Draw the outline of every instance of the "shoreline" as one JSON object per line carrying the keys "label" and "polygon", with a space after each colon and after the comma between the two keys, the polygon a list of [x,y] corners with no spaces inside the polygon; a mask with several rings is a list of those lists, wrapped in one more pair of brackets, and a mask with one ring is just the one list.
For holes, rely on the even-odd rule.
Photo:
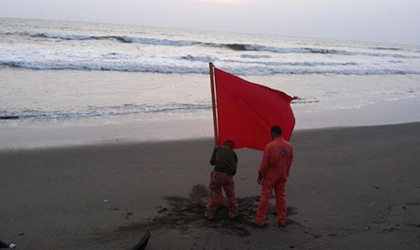
{"label": "shoreline", "polygon": [[[51,147],[80,146],[84,145],[107,144],[126,142],[134,143],[139,142],[155,142],[200,139],[209,139],[213,137],[214,130],[211,112],[199,114],[190,113],[182,114],[137,115],[108,117],[98,117],[83,119],[35,120],[0,120],[0,138],[0,150]],[[416,111],[420,104],[420,98],[414,98],[396,101],[391,101],[364,106],[359,109],[305,112],[299,111],[298,106],[294,106],[296,121],[295,131],[342,127],[359,127],[420,122],[420,113]]]}
{"label": "shoreline", "polygon": [[418,236],[420,222],[419,181],[418,155],[420,123],[364,127],[336,128],[297,131],[291,141],[295,149],[295,157],[287,187],[288,215],[288,225],[283,229],[276,227],[272,199],[268,219],[271,225],[266,229],[253,228],[250,223],[255,214],[260,187],[256,182],[256,174],[263,152],[245,149],[237,150],[239,161],[238,172],[235,178],[236,191],[243,220],[239,222],[231,222],[224,217],[224,210],[220,210],[216,223],[210,223],[203,219],[203,200],[206,196],[209,177],[212,168],[207,164],[214,144],[211,139],[110,144],[0,151],[2,174],[0,178],[0,195],[4,205],[0,206],[0,234],[3,241],[12,242],[23,249],[131,249],[148,229],[152,233],[147,249],[272,249],[274,245],[297,249],[373,249],[419,249]]}

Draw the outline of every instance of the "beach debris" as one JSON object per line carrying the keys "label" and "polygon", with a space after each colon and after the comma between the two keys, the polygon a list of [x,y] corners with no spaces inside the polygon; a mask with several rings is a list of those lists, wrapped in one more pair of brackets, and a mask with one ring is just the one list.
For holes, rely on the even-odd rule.
{"label": "beach debris", "polygon": [[21,118],[17,115],[6,115],[4,116],[0,116],[0,120],[9,120],[17,119]]}
{"label": "beach debris", "polygon": [[146,233],[140,240],[131,250],[144,250],[146,248],[149,241],[150,237],[151,236],[150,231],[147,231]]}
{"label": "beach debris", "polygon": [[385,233],[392,232],[397,230],[399,230],[393,227],[389,228],[386,228],[381,230],[381,233]]}
{"label": "beach debris", "polygon": [[169,210],[166,208],[160,208],[162,209],[158,210],[158,214],[164,213],[165,212]]}
{"label": "beach debris", "polygon": [[149,223],[154,221],[155,217],[155,216],[152,217],[147,219],[148,224]]}
{"label": "beach debris", "polygon": [[198,185],[194,185],[189,195],[190,200],[194,202],[200,201],[203,198],[207,197],[209,193],[209,192],[208,188],[203,185],[197,184]]}
{"label": "beach debris", "polygon": [[9,247],[9,244],[3,243],[5,242],[0,241],[0,248],[4,248]]}
{"label": "beach debris", "polygon": [[16,245],[12,243],[8,244],[2,241],[0,241],[0,248],[4,248],[2,249],[6,248],[13,249],[17,246]]}
{"label": "beach debris", "polygon": [[104,199],[103,203],[104,202],[105,203],[109,201],[108,199]]}
{"label": "beach debris", "polygon": [[408,223],[407,225],[409,226],[416,227],[420,228],[420,224],[418,224]]}
{"label": "beach debris", "polygon": [[298,210],[297,208],[290,206],[288,207],[287,208],[287,216],[290,216],[298,214],[297,210]]}
{"label": "beach debris", "polygon": [[407,202],[402,208],[402,209],[407,210],[407,206],[415,206],[420,205],[420,203],[416,202]]}
{"label": "beach debris", "polygon": [[125,216],[125,219],[128,220],[130,219],[128,218],[134,214],[131,212],[127,212]]}

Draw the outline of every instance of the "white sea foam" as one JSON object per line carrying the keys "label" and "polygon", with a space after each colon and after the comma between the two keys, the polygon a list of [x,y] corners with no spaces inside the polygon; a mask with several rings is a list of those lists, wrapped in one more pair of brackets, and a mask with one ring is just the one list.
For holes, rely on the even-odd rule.
{"label": "white sea foam", "polygon": [[[202,113],[210,110],[210,101],[208,85],[209,62],[214,62],[217,67],[246,79],[262,79],[261,83],[286,83],[270,86],[302,98],[293,102],[294,108],[310,110],[353,109],[372,103],[420,96],[418,81],[420,74],[420,48],[413,46],[393,45],[312,39],[268,37],[258,35],[232,34],[138,27],[101,24],[47,22],[36,20],[0,20],[0,64],[2,91],[0,102],[0,115],[30,119],[51,119],[161,113]],[[142,72],[154,74],[134,74],[121,72]],[[48,70],[48,78],[39,71]]]}
{"label": "white sea foam", "polygon": [[267,59],[272,57],[268,55],[252,55],[244,54],[239,56],[242,58],[245,58],[258,59],[266,58]]}
{"label": "white sea foam", "polygon": [[92,36],[80,35],[65,35],[51,34],[45,33],[39,36],[41,36],[48,38],[56,39],[69,40],[87,40],[92,39]]}
{"label": "white sea foam", "polygon": [[194,112],[199,112],[205,110],[211,110],[211,104],[206,104],[170,103],[169,103],[158,105],[150,106],[152,105],[142,105],[128,104],[119,106],[101,107],[92,107],[86,110],[80,110],[76,111],[68,110],[56,110],[52,111],[44,110],[23,110],[19,112],[0,111],[0,120],[5,119],[49,119],[72,118],[86,118],[90,117],[115,116],[145,114],[161,113]]}
{"label": "white sea foam", "polygon": [[[164,38],[142,37],[138,37],[123,35],[115,35],[111,34],[106,36],[90,35],[64,34],[40,33],[42,34],[31,34],[27,32],[8,32],[4,35],[17,35],[51,39],[72,40],[112,40],[124,43],[131,43],[152,45],[161,46],[198,46],[220,48],[226,48],[238,51],[257,51],[277,53],[288,54],[326,54],[350,56],[386,57],[403,58],[411,58],[420,59],[419,55],[399,53],[381,53],[365,51],[352,51],[318,47],[286,47],[270,46],[258,44],[234,43],[222,43],[208,42],[196,40],[177,40]],[[374,51],[413,52],[412,50],[406,50],[402,48],[390,47],[369,47],[366,48]],[[256,58],[255,55],[246,55],[242,58]],[[318,46],[320,44],[312,44]],[[304,45],[310,45],[305,43],[304,43]]]}
{"label": "white sea foam", "polygon": [[277,53],[290,54],[299,54],[303,53],[304,54],[308,53],[315,54],[329,54],[333,55],[356,56],[380,57],[388,57],[414,59],[419,59],[420,56],[414,55],[395,54],[385,53],[376,53],[361,51],[351,51],[331,49],[317,48],[312,48],[304,47],[300,48],[284,47],[277,47],[257,45],[244,45],[244,50],[251,51],[260,51]]}
{"label": "white sea foam", "polygon": [[[122,58],[115,54],[108,54],[95,61],[90,61],[84,58],[77,58],[69,60],[70,57],[65,57],[58,59],[55,57],[47,59],[33,60],[28,60],[28,57],[22,57],[10,59],[0,59],[0,65],[6,67],[23,68],[37,70],[80,70],[113,71],[140,72],[172,74],[170,73],[183,74],[208,74],[208,66],[207,62],[211,61],[216,62],[223,68],[233,74],[244,75],[262,75],[285,74],[326,74],[349,75],[416,75],[420,74],[420,69],[401,67],[396,66],[392,67],[379,67],[373,64],[366,64],[362,65],[350,62],[346,63],[308,62],[240,62],[233,60],[210,60],[213,58],[161,58],[158,63],[151,58]],[[186,63],[193,61],[193,63]]]}
{"label": "white sea foam", "polygon": [[200,43],[193,41],[173,40],[166,39],[146,38],[140,38],[125,36],[121,36],[122,40],[126,42],[144,44],[155,45],[174,46],[190,46],[195,45]]}
{"label": "white sea foam", "polygon": [[[143,37],[121,36],[114,35],[100,36],[89,35],[61,34],[55,34],[43,33],[41,34],[34,34],[30,36],[34,37],[47,38],[51,39],[70,40],[112,40],[121,42],[126,43],[133,43],[153,45],[176,46],[191,46],[196,45],[201,43],[196,41],[178,40],[163,39]],[[26,33],[20,33],[24,35],[29,35]]]}
{"label": "white sea foam", "polygon": [[399,75],[420,74],[419,62],[396,60],[369,61],[356,59],[351,61],[337,60],[321,60],[285,61],[272,56],[258,55],[253,56],[248,55],[244,57],[243,54],[228,56],[193,55],[189,54],[180,56],[145,54],[133,53],[129,51],[119,52],[108,52],[94,49],[90,50],[52,50],[48,47],[41,47],[36,50],[31,49],[21,50],[5,48],[0,46],[0,66],[7,67],[22,68],[38,70],[84,70],[107,71],[121,71],[136,72],[190,74],[208,74],[208,62],[214,62],[233,74],[246,75],[298,74],[379,75]]}
{"label": "white sea foam", "polygon": [[207,62],[205,63],[211,62],[220,61],[220,59],[216,57],[206,56],[199,56],[188,55],[184,56],[178,57],[180,58],[178,59],[190,61]]}

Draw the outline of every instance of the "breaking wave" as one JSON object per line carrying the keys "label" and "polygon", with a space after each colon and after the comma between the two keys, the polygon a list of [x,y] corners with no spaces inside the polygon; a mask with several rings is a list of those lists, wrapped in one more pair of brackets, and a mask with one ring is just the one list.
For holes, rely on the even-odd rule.
{"label": "breaking wave", "polygon": [[290,54],[300,54],[302,53],[321,54],[342,55],[347,56],[363,56],[384,57],[407,58],[420,58],[419,56],[404,55],[400,54],[378,53],[374,53],[359,51],[336,50],[334,49],[312,48],[307,48],[279,47],[258,45],[236,44],[225,44],[224,46],[235,50],[248,51],[257,51],[277,53]]}
{"label": "breaking wave", "polygon": [[[25,32],[21,33],[5,33],[11,35],[9,34],[28,36],[39,38],[64,40],[73,41],[100,40],[110,40],[125,43],[130,43],[151,45],[164,46],[201,46],[219,48],[224,48],[237,51],[256,51],[289,54],[299,54],[303,53],[350,56],[364,56],[383,57],[406,58],[420,58],[420,56],[392,53],[382,53],[380,52],[376,53],[361,51],[352,51],[320,48],[304,47],[282,47],[270,46],[255,44],[229,43],[217,43],[188,40],[175,40],[143,37],[121,36],[114,35],[110,36],[99,36],[67,34],[55,34],[47,33],[29,34]],[[373,50],[386,51],[404,52],[405,50],[401,48],[389,47],[372,47]]]}
{"label": "breaking wave", "polygon": [[[241,64],[237,61],[222,61],[217,63],[223,69],[233,74],[242,75],[263,75],[286,74],[327,74],[350,75],[407,75],[409,74],[420,75],[420,70],[408,69],[380,68],[353,67],[358,65],[352,62],[344,63],[314,62],[246,62]],[[156,65],[155,63],[137,62],[133,61],[127,62],[122,61],[118,63],[112,61],[92,62],[88,61],[68,62],[47,61],[34,63],[35,62],[16,61],[0,62],[0,66],[7,67],[22,68],[36,70],[77,70],[100,71],[114,71],[135,72],[152,73],[175,74],[208,74],[208,64],[204,62],[197,62],[184,64],[180,65],[176,63]],[[205,57],[201,59],[205,62]]]}
{"label": "breaking wave", "polygon": [[388,47],[372,47],[369,49],[380,50],[385,50],[396,51],[400,51],[404,50],[402,48]]}
{"label": "breaking wave", "polygon": [[147,105],[126,104],[121,106],[101,107],[93,108],[83,111],[52,111],[30,110],[24,110],[20,113],[16,113],[3,111],[0,111],[0,120],[34,119],[51,119],[74,118],[103,117],[101,116],[118,116],[142,114],[167,113],[188,112],[193,112],[211,110],[211,104],[189,104],[170,103],[166,104],[153,106]]}
{"label": "breaking wave", "polygon": [[188,56],[183,56],[178,59],[190,61],[207,62],[212,62],[219,61],[219,59],[215,57],[207,56],[198,56],[186,55]]}
{"label": "breaking wave", "polygon": [[97,36],[75,35],[53,34],[45,33],[33,35],[33,37],[39,37],[52,39],[67,40],[113,40],[125,43],[135,43],[153,45],[176,46],[192,46],[201,43],[193,41],[173,40],[166,39],[148,38],[144,38],[125,36]]}

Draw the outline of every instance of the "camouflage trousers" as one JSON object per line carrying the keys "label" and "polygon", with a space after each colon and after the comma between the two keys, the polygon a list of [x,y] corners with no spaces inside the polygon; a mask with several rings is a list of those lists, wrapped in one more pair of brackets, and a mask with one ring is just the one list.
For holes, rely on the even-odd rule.
{"label": "camouflage trousers", "polygon": [[209,196],[207,203],[205,215],[207,219],[211,220],[215,218],[215,213],[220,203],[222,192],[222,187],[226,194],[228,200],[229,206],[229,218],[235,218],[238,213],[238,207],[235,195],[234,184],[233,176],[229,176],[228,174],[220,172],[213,171],[211,175],[211,179],[209,187],[210,191]]}

